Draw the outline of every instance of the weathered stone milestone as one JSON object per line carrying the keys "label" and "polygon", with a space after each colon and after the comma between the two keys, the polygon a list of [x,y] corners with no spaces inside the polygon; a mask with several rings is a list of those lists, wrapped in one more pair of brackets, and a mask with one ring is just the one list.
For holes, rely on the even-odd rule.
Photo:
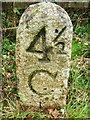
{"label": "weathered stone milestone", "polygon": [[43,3],[39,3],[31,5],[27,8],[21,17],[19,24],[18,30],[17,30],[16,51],[16,63],[17,67],[16,71],[18,80],[19,80],[18,87],[20,99],[22,100],[23,104],[28,105],[39,107],[55,106],[62,106],[66,104],[67,89],[68,85],[69,70],[71,53],[72,32],[73,30],[72,24],[68,15],[64,9],[57,5],[53,3],[45,2],[41,2]]}

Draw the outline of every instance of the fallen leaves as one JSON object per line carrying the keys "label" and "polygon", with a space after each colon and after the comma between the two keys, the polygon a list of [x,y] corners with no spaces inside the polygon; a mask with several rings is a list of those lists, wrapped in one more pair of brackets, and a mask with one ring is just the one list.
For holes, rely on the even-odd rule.
{"label": "fallen leaves", "polygon": [[54,118],[58,118],[58,117],[60,114],[58,110],[56,108],[52,107],[48,107],[47,109],[49,113],[49,115],[50,115]]}
{"label": "fallen leaves", "polygon": [[53,110],[51,114],[54,118],[58,118],[58,117],[60,114],[58,110],[56,108],[54,111]]}

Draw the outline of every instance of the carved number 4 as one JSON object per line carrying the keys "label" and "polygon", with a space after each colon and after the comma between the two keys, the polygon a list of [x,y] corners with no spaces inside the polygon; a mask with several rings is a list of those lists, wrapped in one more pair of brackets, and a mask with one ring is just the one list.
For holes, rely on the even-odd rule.
{"label": "carved number 4", "polygon": [[[49,60],[47,53],[48,55],[48,51],[49,52],[54,48],[50,46],[48,46],[50,47],[46,46],[46,34],[45,27],[43,27],[34,38],[35,39],[31,42],[30,46],[26,49],[27,52],[31,52],[42,53],[43,54],[43,58],[38,60],[45,61],[50,61],[50,58]],[[64,50],[64,43],[62,42],[57,42],[57,40],[64,31],[66,29],[66,25],[58,34],[54,40],[52,41],[57,44],[55,44],[56,46],[60,44],[62,45],[62,50]],[[42,36],[42,51],[38,50],[37,49],[36,51],[34,47],[38,40],[39,40],[40,36]]]}

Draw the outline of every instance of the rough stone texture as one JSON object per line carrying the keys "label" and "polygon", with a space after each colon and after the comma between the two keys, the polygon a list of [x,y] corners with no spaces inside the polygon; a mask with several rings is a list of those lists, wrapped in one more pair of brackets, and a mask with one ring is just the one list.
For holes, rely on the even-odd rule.
{"label": "rough stone texture", "polygon": [[68,82],[70,61],[71,53],[72,32],[73,30],[72,24],[68,15],[64,9],[57,5],[53,3],[49,3],[43,2],[42,3],[38,3],[33,5],[30,5],[25,11],[21,17],[19,25],[17,32],[16,53],[16,60],[17,70],[16,70],[18,81],[19,79],[18,87],[19,91],[19,95],[24,104],[39,107],[55,106],[54,107],[58,106],[62,106],[66,104],[66,99]]}

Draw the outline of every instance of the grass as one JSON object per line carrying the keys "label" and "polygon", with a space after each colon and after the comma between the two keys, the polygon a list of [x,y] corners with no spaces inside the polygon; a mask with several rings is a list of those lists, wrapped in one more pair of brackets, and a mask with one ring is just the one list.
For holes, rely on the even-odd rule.
{"label": "grass", "polygon": [[[82,23],[78,22],[74,27],[74,31],[72,45],[72,49],[71,68],[70,75],[68,85],[69,86],[68,89],[69,89],[67,99],[67,104],[63,109],[67,110],[66,111],[66,118],[88,118],[89,116],[89,105],[88,107],[89,101],[89,89],[90,81],[88,75],[88,61],[90,57],[90,46],[89,48],[90,43],[88,39],[88,33],[90,25],[87,21],[85,21]],[[2,58],[2,91],[3,89],[2,100],[0,105],[2,108],[2,118],[24,118],[30,113],[28,109],[23,107],[22,103],[19,100],[19,98],[17,88],[17,83],[18,81],[16,79],[15,60],[15,32],[11,32],[10,30],[9,34],[7,31],[4,35],[3,43]],[[41,118],[45,118],[45,120],[48,116],[48,114],[44,114],[37,112],[32,112],[32,116],[28,116],[33,120]],[[11,26],[12,23],[10,22],[9,24],[4,21],[4,25],[7,27]],[[15,13],[19,13],[18,10],[14,9],[15,15],[17,14]],[[5,16],[6,12],[4,15]]]}
{"label": "grass", "polygon": [[[88,116],[88,102],[89,104],[88,98],[88,94],[89,90],[88,92],[89,81],[87,75],[88,75],[87,71],[85,67],[85,64],[82,60],[82,64],[81,62],[81,58],[80,60],[74,59],[76,60],[72,62],[73,64],[70,75],[69,91],[68,98],[68,103],[66,107],[67,107],[67,117],[74,118],[87,118]],[[79,64],[81,63],[81,65]]]}
{"label": "grass", "polygon": [[89,57],[87,60],[87,56],[90,54],[89,51],[88,41],[87,38],[88,34],[87,30],[88,32],[87,23],[84,27],[84,25],[76,27],[74,33],[73,41],[72,42],[72,53],[71,68],[69,80],[69,90],[68,99],[68,103],[66,107],[67,111],[67,118],[88,118],[89,112],[88,114],[89,109],[88,104],[89,106],[89,97],[88,95],[89,91],[89,87],[90,83],[88,75],[88,63]]}

